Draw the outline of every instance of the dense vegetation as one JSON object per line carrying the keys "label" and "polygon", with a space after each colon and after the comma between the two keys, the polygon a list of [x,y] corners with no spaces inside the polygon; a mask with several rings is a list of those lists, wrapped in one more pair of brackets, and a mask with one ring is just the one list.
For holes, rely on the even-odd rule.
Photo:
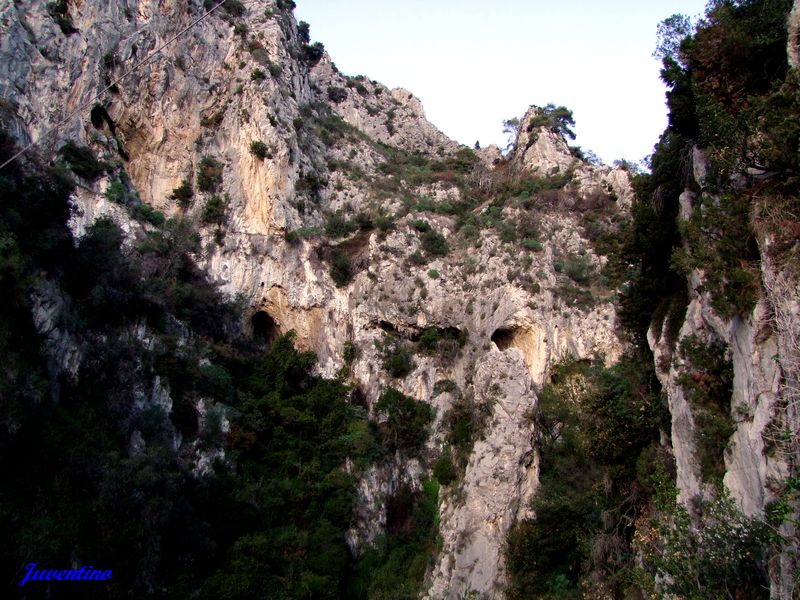
{"label": "dense vegetation", "polygon": [[[436,535],[437,486],[429,482],[421,491],[403,487],[389,499],[392,517],[387,535],[358,559],[350,553],[344,535],[353,522],[356,475],[392,451],[417,453],[431,417],[426,407],[390,388],[381,399],[389,420],[380,431],[352,401],[344,381],[313,377],[314,354],[295,350],[291,334],[280,338],[267,349],[240,334],[241,308],[223,299],[194,264],[200,241],[192,222],[181,218],[143,225],[131,251],[122,252],[123,232],[108,218],[100,219],[78,240],[66,226],[75,176],[94,178],[92,151],[72,145],[63,153],[65,162],[52,167],[16,162],[0,174],[0,278],[5,292],[0,299],[0,351],[4,357],[0,385],[0,478],[0,532],[6,593],[26,597],[74,595],[82,597],[315,598],[385,598],[418,588]],[[37,581],[18,587],[26,564],[58,569],[89,565],[114,571],[112,581],[70,588]],[[74,370],[60,368],[57,338],[42,339],[31,318],[39,305],[51,320],[55,336],[63,335]],[[207,159],[199,172],[215,185],[218,163]],[[111,193],[121,203],[129,202],[123,173]],[[3,132],[0,161],[12,154],[12,146]],[[204,219],[216,223],[220,213],[207,203]],[[191,187],[175,193],[191,199]]]}
{"label": "dense vegetation", "polygon": [[508,598],[567,598],[628,596],[635,589],[634,566],[630,545],[637,520],[654,490],[654,463],[659,464],[657,438],[659,427],[665,427],[665,408],[660,401],[657,383],[643,356],[628,355],[612,368],[567,360],[554,368],[551,382],[541,390],[535,418],[540,432],[540,487],[532,506],[537,518],[524,521],[515,527],[509,536],[507,556],[511,583]]}
{"label": "dense vegetation", "polygon": [[[768,536],[764,521],[744,517],[722,491],[723,455],[735,428],[731,408],[732,376],[729,350],[717,340],[691,336],[675,348],[675,362],[682,371],[678,379],[695,413],[696,443],[701,478],[719,489],[715,499],[696,502],[689,511],[675,501],[674,470],[668,450],[658,444],[658,430],[669,431],[653,376],[646,336],[648,326],[664,324],[670,343],[675,344],[687,301],[687,276],[698,268],[703,274],[701,291],[708,292],[713,307],[722,318],[748,315],[760,295],[755,221],[778,210],[791,231],[798,219],[797,179],[800,120],[797,74],[788,68],[786,53],[788,0],[713,0],[696,26],[680,14],[669,18],[659,28],[658,54],[663,60],[662,77],[668,88],[669,123],[650,157],[650,171],[633,178],[637,194],[630,224],[622,228],[619,239],[606,247],[612,258],[605,274],[624,285],[620,301],[622,322],[638,350],[611,370],[595,365],[566,364],[558,367],[540,395],[541,487],[532,505],[537,516],[512,529],[507,550],[511,580],[510,598],[636,597],[667,592],[686,598],[759,598],[767,596],[767,555],[782,543],[780,535]],[[769,510],[771,526],[791,518],[792,511],[783,500]],[[705,172],[698,183],[690,165],[705,156]],[[683,192],[687,218],[679,223],[680,197]],[[783,485],[791,498],[796,480],[790,477]],[[784,234],[777,232],[781,249],[791,247]],[[581,273],[565,263],[562,268]]]}

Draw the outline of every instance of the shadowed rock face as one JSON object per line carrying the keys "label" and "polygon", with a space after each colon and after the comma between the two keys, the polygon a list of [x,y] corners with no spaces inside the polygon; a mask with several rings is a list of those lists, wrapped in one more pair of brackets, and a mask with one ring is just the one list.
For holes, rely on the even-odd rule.
{"label": "shadowed rock face", "polygon": [[280,334],[278,326],[274,319],[266,311],[257,311],[251,318],[251,322],[253,338],[265,344],[268,348]]}

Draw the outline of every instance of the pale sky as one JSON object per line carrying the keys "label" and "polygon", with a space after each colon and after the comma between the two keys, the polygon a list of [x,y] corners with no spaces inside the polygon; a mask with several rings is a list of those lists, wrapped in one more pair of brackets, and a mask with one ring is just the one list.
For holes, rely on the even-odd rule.
{"label": "pale sky", "polygon": [[702,14],[707,0],[614,0],[606,2],[579,0],[347,0],[297,0],[296,18],[310,23],[312,41],[322,41],[338,68],[347,75],[363,74],[390,87],[404,87],[422,100],[428,119],[450,137],[471,147],[478,139],[483,146],[493,143],[503,146],[502,120],[522,115],[529,105],[562,104],[573,110],[578,137],[574,143],[592,150],[608,163],[622,157],[635,162],[649,154],[666,124],[665,89],[659,78],[660,62],[653,57],[658,22],[677,12],[695,17]]}

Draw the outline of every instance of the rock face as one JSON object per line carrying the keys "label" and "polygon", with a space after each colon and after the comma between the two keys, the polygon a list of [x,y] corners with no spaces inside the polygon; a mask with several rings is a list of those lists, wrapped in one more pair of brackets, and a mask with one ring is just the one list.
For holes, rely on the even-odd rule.
{"label": "rock face", "polygon": [[[724,487],[745,514],[763,516],[768,504],[778,499],[781,491],[779,482],[785,481],[790,474],[790,460],[798,454],[795,439],[800,424],[794,409],[798,395],[797,381],[800,374],[800,281],[794,268],[773,258],[771,250],[780,231],[771,220],[770,211],[762,206],[764,217],[756,218],[755,227],[761,257],[761,283],[765,292],[748,315],[723,318],[713,309],[711,296],[703,288],[705,273],[696,269],[689,278],[690,301],[676,339],[671,341],[668,322],[652,326],[648,334],[648,341],[653,351],[657,374],[667,394],[672,421],[672,446],[677,468],[677,483],[681,500],[689,506],[696,496],[714,496],[714,488],[700,476],[700,455],[696,446],[697,412],[688,400],[680,378],[686,373],[684,361],[674,349],[693,337],[709,342],[718,341],[726,347],[733,375],[730,417],[735,426],[724,453],[725,471],[723,481]],[[770,569],[773,598],[788,598],[792,596],[794,568],[785,551]],[[694,185],[704,193],[706,167],[704,153],[695,147],[693,158]],[[681,197],[680,219],[688,220],[697,192],[687,189]],[[789,541],[793,537],[791,532],[785,532]]]}
{"label": "rock face", "polygon": [[[109,176],[79,186],[72,226],[79,235],[102,214],[115,219],[131,239],[141,227],[105,194],[112,180],[126,173],[144,202],[168,214],[198,219],[213,194],[227,199],[226,224],[221,232],[202,224],[203,253],[195,257],[227,294],[245,298],[251,332],[268,340],[294,329],[300,346],[317,352],[319,373],[331,377],[343,367],[346,342],[360,349],[348,378],[364,397],[371,417],[381,419],[373,405],[383,389],[390,385],[435,407],[437,415],[424,464],[403,460],[368,471],[359,483],[360,501],[350,542],[355,551],[375,538],[385,524],[385,500],[402,482],[416,487],[444,446],[444,416],[460,396],[487,406],[488,420],[459,481],[443,488],[440,504],[442,549],[428,578],[429,598],[459,598],[470,592],[501,598],[505,578],[503,548],[508,528],[525,515],[538,481],[533,419],[537,388],[547,381],[550,365],[565,356],[614,362],[622,354],[611,290],[596,288],[579,297],[560,264],[571,259],[595,273],[606,260],[592,249],[581,213],[606,202],[610,216],[623,217],[633,195],[626,172],[576,160],[559,133],[525,128],[536,109],[525,115],[514,155],[506,162],[495,147],[480,151],[473,181],[460,184],[459,161],[472,158],[426,120],[420,102],[409,92],[339,73],[327,55],[313,58],[290,12],[270,1],[246,9],[241,17],[222,8],[206,18],[200,0],[104,2],[93,0],[67,3],[67,18],[77,32],[65,35],[40,0],[22,0],[6,5],[0,14],[0,112],[21,142],[36,141],[42,154],[52,157],[67,139],[77,140],[116,166]],[[485,192],[504,167],[530,178],[564,177],[540,207],[526,237],[525,250],[507,249],[499,223],[525,223],[525,200],[501,208],[497,228],[484,227],[465,243],[462,222],[445,208],[466,200],[463,189]],[[388,331],[409,342],[431,327],[457,333],[464,345],[450,357],[419,355],[410,374],[394,379],[381,366],[379,344]],[[742,322],[735,333],[741,342],[740,377],[750,377],[743,403],[754,408],[760,397],[774,392],[776,372],[768,370],[770,349],[761,343],[758,362],[748,362],[757,328]],[[765,418],[759,412],[741,432],[742,447],[732,460],[728,482],[745,496],[753,476],[761,482],[770,474],[753,437]],[[395,216],[391,226],[349,232],[344,241],[319,236],[333,213],[351,220],[360,213]],[[61,340],[53,319],[55,299],[42,295],[39,328],[54,340],[54,361],[67,371],[74,361],[69,340]],[[205,156],[221,165],[221,185],[204,191],[197,173]],[[442,236],[452,252],[429,252],[418,233],[420,218]],[[328,267],[333,252],[347,256],[353,277],[337,286]],[[183,207],[172,195],[185,179],[194,185],[195,197]],[[171,407],[167,385],[152,392],[154,402]],[[491,202],[482,200],[472,211],[489,221]],[[746,506],[760,511],[765,500],[754,491]],[[682,485],[689,491],[693,480],[689,466],[681,468]],[[263,157],[250,151],[254,141],[264,143]],[[438,392],[442,382],[451,382],[451,391]],[[132,452],[140,451],[141,440],[131,440]],[[733,335],[731,326],[713,324]],[[214,457],[199,461],[200,470]]]}
{"label": "rock face", "polygon": [[787,50],[789,63],[792,68],[798,68],[800,65],[800,4],[796,0],[793,5],[789,18],[788,27],[788,46]]}

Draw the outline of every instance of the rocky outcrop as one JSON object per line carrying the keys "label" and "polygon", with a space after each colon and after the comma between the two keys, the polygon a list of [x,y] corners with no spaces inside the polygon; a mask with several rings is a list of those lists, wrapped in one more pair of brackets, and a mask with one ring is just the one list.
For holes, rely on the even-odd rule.
{"label": "rocky outcrop", "polygon": [[789,16],[788,27],[788,43],[787,52],[790,66],[797,69],[800,65],[800,3],[795,1]]}
{"label": "rocky outcrop", "polygon": [[456,150],[459,145],[448,138],[426,119],[422,103],[410,91],[400,88],[390,90],[378,82],[362,76],[348,77],[339,72],[329,56],[325,55],[310,73],[311,82],[322,101],[328,101],[335,112],[351,125],[377,141],[414,152],[420,152],[437,156],[443,156]]}

